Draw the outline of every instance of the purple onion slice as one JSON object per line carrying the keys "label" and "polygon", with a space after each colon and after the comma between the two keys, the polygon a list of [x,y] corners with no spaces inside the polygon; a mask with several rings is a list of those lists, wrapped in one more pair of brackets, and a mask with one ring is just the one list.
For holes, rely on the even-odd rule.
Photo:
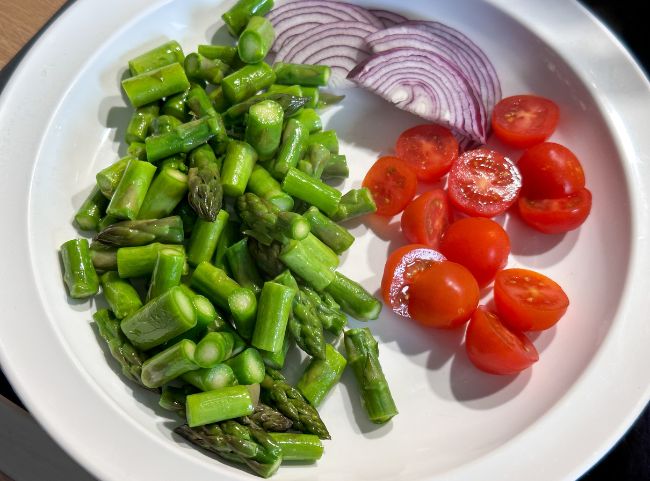
{"label": "purple onion slice", "polygon": [[370,9],[369,11],[374,15],[381,20],[383,26],[387,28],[407,21],[410,20],[401,15],[394,12],[380,9]]}
{"label": "purple onion slice", "polygon": [[401,108],[433,122],[445,125],[478,143],[484,143],[486,139],[486,122],[484,109],[476,91],[460,70],[448,59],[435,53],[407,48],[396,48],[375,54],[363,61],[348,74],[348,78]]}

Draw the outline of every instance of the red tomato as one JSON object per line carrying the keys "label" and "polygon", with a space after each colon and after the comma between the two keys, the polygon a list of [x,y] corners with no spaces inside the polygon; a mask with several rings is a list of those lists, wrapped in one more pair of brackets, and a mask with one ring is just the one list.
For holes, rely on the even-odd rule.
{"label": "red tomato", "polygon": [[506,211],[515,201],[521,187],[521,176],[515,164],[509,159],[497,152],[486,148],[480,148],[464,152],[453,165],[449,174],[448,185],[449,198],[453,206],[462,212],[472,216],[493,217]]}
{"label": "red tomato", "polygon": [[457,141],[449,129],[435,124],[426,124],[411,128],[403,132],[399,137],[396,144],[396,152],[398,157],[408,163],[415,171],[419,180],[426,182],[436,181],[449,171],[452,164],[458,156],[459,145]]}
{"label": "red tomato", "polygon": [[491,122],[494,133],[503,142],[513,147],[522,148],[530,147],[547,139],[553,132],[558,124],[559,116],[559,107],[552,101],[542,97],[531,95],[518,95],[502,99],[493,109]]}
{"label": "red tomato", "polygon": [[419,274],[411,285],[408,302],[408,309],[412,318],[424,326],[440,328],[455,328],[466,322],[478,305],[479,297],[479,287],[472,275],[466,268],[459,264],[448,261],[442,261],[433,264]]}
{"label": "red tomato", "polygon": [[534,345],[524,334],[509,330],[500,320],[498,316],[487,310],[484,306],[480,306],[473,314],[466,331],[465,344],[466,351],[471,362],[479,369],[489,373],[502,375],[515,374],[529,367],[540,358]]}
{"label": "red tomato", "polygon": [[530,226],[543,233],[552,234],[564,233],[575,229],[582,225],[589,215],[592,203],[592,195],[588,189],[584,188],[569,196],[553,199],[529,199],[521,196],[518,203],[520,216]]}
{"label": "red tomato", "polygon": [[417,275],[435,263],[445,260],[444,256],[437,251],[424,245],[413,244],[404,246],[393,251],[387,259],[381,284],[382,296],[386,304],[390,306],[394,312],[405,317],[410,317],[408,309],[408,302],[410,286]]}
{"label": "red tomato", "polygon": [[530,199],[559,198],[572,194],[585,187],[585,175],[579,160],[569,149],[559,144],[550,142],[545,142],[534,146],[524,152],[517,165],[523,178],[522,195]]}
{"label": "red tomato", "polygon": [[412,201],[406,208],[401,217],[401,225],[402,231],[405,237],[409,242],[424,244],[432,247],[437,248],[442,234],[448,226],[450,214],[446,192],[442,189],[437,189],[424,193]]}
{"label": "red tomato", "polygon": [[505,267],[510,250],[510,243],[508,235],[499,224],[490,219],[474,217],[467,217],[459,220],[450,225],[444,234],[440,244],[440,250],[447,259],[465,266],[472,274],[478,283],[479,287],[485,287],[493,280],[497,272]]}
{"label": "red tomato", "polygon": [[376,214],[386,216],[392,216],[402,211],[415,195],[417,187],[417,177],[414,171],[408,166],[395,157],[386,156],[379,159],[368,171],[363,181],[362,185],[370,190],[377,207]]}
{"label": "red tomato", "polygon": [[566,311],[569,305],[569,299],[561,287],[551,279],[539,273],[525,269],[506,269],[497,274],[494,287],[494,299],[496,308],[501,318],[510,328],[520,331],[537,331],[547,329],[556,324]]}

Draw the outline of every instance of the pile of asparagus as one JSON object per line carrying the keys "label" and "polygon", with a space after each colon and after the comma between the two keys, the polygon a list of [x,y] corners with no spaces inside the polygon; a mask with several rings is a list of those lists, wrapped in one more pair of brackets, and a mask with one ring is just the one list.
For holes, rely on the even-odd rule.
{"label": "pile of asparagus", "polygon": [[[74,218],[78,229],[97,232],[91,244],[84,238],[72,239],[61,246],[65,282],[72,298],[94,297],[100,290],[110,309],[99,309],[92,318],[126,378],[161,395],[159,405],[179,413],[187,422],[175,431],[191,442],[226,459],[243,464],[264,478],[273,474],[283,460],[314,462],[324,452],[320,440],[331,438],[316,409],[350,364],[371,422],[387,423],[397,412],[378,359],[378,344],[367,328],[346,329],[347,315],[364,321],[377,318],[382,305],[359,284],[338,272],[339,255],[348,249],[355,239],[339,222],[376,210],[368,190],[356,188],[344,194],[324,181],[348,176],[346,157],[340,154],[336,132],[323,130],[317,110],[342,99],[318,90],[328,83],[329,67],[278,63],[272,67],[263,61],[274,39],[273,27],[263,16],[272,6],[272,0],[241,0],[222,16],[237,41],[237,46],[199,45],[198,51],[185,56],[178,42],[170,41],[129,61],[130,77],[121,83],[135,110],[126,132],[128,155],[97,173],[96,184]],[[286,354],[293,343],[312,358],[294,388],[282,375]],[[346,359],[335,346],[343,333]]]}

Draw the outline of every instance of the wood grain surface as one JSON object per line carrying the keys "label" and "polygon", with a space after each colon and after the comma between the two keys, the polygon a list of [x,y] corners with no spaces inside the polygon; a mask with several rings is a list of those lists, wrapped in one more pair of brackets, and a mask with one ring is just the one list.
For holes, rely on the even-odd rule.
{"label": "wood grain surface", "polygon": [[66,0],[0,0],[0,69],[2,69],[41,28],[64,4]]}

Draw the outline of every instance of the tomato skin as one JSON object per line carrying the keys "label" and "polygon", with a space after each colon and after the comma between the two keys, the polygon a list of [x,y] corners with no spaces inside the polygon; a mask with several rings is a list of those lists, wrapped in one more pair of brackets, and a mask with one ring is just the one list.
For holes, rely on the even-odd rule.
{"label": "tomato skin", "polygon": [[411,286],[408,304],[408,308],[412,318],[423,326],[449,329],[456,328],[468,321],[479,302],[479,287],[472,275],[466,268],[459,264],[448,261],[442,261],[433,264],[418,275]]}
{"label": "tomato skin", "polygon": [[417,184],[417,178],[415,172],[408,166],[395,157],[386,156],[378,159],[368,171],[363,181],[362,185],[370,190],[377,207],[376,214],[384,216],[391,216],[401,212],[416,194]]}
{"label": "tomato skin", "polygon": [[480,148],[463,152],[451,168],[448,179],[448,193],[451,204],[460,211],[471,216],[488,217],[493,217],[503,213],[515,202],[521,188],[521,174],[513,162],[496,151],[485,148]]}
{"label": "tomato skin", "polygon": [[434,189],[434,190],[426,192],[414,199],[405,209],[401,217],[401,225],[402,231],[408,242],[415,243],[424,244],[437,249],[442,235],[449,223],[450,214],[446,191],[442,189]]}
{"label": "tomato skin", "polygon": [[548,234],[558,234],[568,232],[581,226],[590,214],[592,203],[592,195],[588,189],[584,188],[569,196],[553,199],[529,199],[525,197],[519,197],[518,207],[521,218],[529,225],[539,231]]}
{"label": "tomato skin", "polygon": [[398,157],[410,165],[416,173],[418,180],[425,182],[432,182],[437,180],[447,173],[458,156],[459,146],[457,140],[448,128],[435,124],[424,124],[406,130],[399,137],[396,143],[396,152]]}
{"label": "tomato skin", "polygon": [[503,269],[507,263],[510,247],[510,241],[507,233],[500,225],[491,219],[475,217],[466,217],[451,224],[444,234],[440,244],[440,251],[447,259],[465,266],[472,274],[481,288],[487,286],[494,278],[499,270]]}
{"label": "tomato skin", "polygon": [[580,162],[573,152],[567,148],[559,144],[551,142],[544,142],[530,148],[524,152],[517,164],[523,178],[522,195],[530,199],[558,198],[573,194],[585,187],[585,176]]}
{"label": "tomato skin", "polygon": [[497,274],[494,286],[494,298],[496,309],[504,323],[512,329],[519,331],[538,331],[547,329],[555,325],[565,313],[569,305],[569,298],[563,290],[556,282],[540,273],[525,269],[506,269]]}
{"label": "tomato skin", "polygon": [[408,302],[411,286],[415,278],[432,264],[445,260],[444,256],[437,251],[425,245],[411,244],[395,249],[389,256],[385,265],[381,286],[381,290],[384,301],[393,311],[402,316],[409,317]]}
{"label": "tomato skin", "polygon": [[501,321],[497,315],[489,311],[483,306],[479,306],[473,314],[466,331],[465,344],[466,351],[471,362],[479,369],[488,373],[502,375],[509,375],[518,373],[528,368],[539,359],[539,355],[534,345],[524,334],[510,330]]}
{"label": "tomato skin", "polygon": [[559,120],[559,107],[551,100],[543,97],[532,95],[518,95],[505,98],[498,102],[494,108],[491,119],[491,123],[494,133],[501,141],[510,146],[518,148],[527,148],[544,141],[554,132]]}

